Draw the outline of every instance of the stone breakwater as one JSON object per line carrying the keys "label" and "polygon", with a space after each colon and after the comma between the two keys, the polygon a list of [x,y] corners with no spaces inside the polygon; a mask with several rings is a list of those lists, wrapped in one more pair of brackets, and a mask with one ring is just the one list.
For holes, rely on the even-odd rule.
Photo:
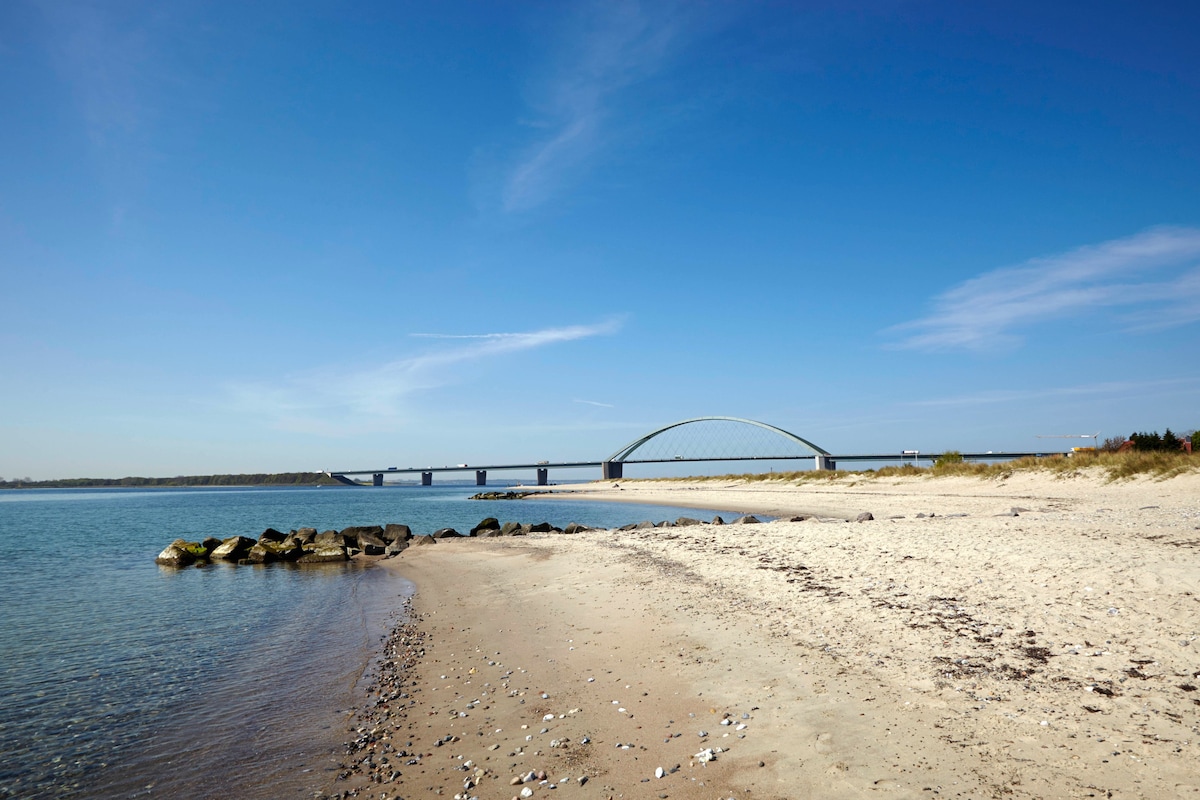
{"label": "stone breakwater", "polygon": [[[504,522],[490,516],[463,534],[453,528],[442,528],[429,535],[414,535],[408,525],[391,523],[381,526],[356,526],[320,532],[310,527],[281,532],[273,528],[266,529],[257,539],[238,535],[221,540],[213,537],[197,542],[177,538],[157,555],[156,564],[172,567],[201,566],[217,561],[251,565],[278,562],[312,564],[344,562],[357,555],[395,557],[411,546],[425,546],[461,538],[480,537],[519,536],[535,533],[573,534],[595,529],[573,521],[563,529],[546,522],[534,523]],[[623,526],[617,530],[678,527],[702,524],[700,520],[682,517],[674,521],[644,521]],[[758,518],[743,515],[730,524],[758,523]],[[721,517],[715,517],[710,524],[725,524]]]}

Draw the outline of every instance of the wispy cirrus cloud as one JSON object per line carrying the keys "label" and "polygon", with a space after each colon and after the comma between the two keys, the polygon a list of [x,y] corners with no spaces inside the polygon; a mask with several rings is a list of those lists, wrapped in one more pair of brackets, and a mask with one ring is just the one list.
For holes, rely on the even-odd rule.
{"label": "wispy cirrus cloud", "polygon": [[617,332],[622,324],[617,319],[591,325],[575,325],[527,332],[468,334],[417,333],[412,337],[452,343],[379,365],[348,370],[336,367],[326,367],[284,377],[272,383],[241,383],[228,386],[228,397],[239,412],[268,418],[273,426],[285,430],[328,435],[396,429],[411,417],[408,401],[411,395],[460,381],[473,364],[506,355]]}
{"label": "wispy cirrus cloud", "polygon": [[579,404],[591,405],[592,406],[604,408],[615,408],[614,404],[584,399],[574,398],[572,402]]}
{"label": "wispy cirrus cloud", "polygon": [[1056,256],[1033,259],[1022,265],[994,270],[960,284],[937,297],[929,316],[889,328],[885,333],[897,337],[893,347],[918,350],[987,350],[1017,345],[1021,340],[1018,330],[1037,323],[1083,316],[1104,309],[1117,311],[1116,320],[1128,330],[1145,330],[1185,324],[1200,320],[1200,229],[1188,227],[1155,227],[1130,237],[1087,246]]}
{"label": "wispy cirrus cloud", "polygon": [[695,31],[685,5],[672,3],[643,3],[629,0],[622,2],[593,3],[573,12],[556,33],[557,49],[544,68],[544,76],[529,92],[534,119],[529,124],[543,134],[526,146],[505,173],[500,200],[504,212],[524,212],[543,203],[586,168],[608,144],[609,123],[622,91],[657,74],[669,63],[671,56],[691,39]]}

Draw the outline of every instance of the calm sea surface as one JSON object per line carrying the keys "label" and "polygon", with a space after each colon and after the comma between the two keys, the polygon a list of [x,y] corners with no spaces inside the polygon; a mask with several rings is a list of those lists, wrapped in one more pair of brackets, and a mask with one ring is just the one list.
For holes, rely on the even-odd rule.
{"label": "calm sea surface", "polygon": [[223,564],[178,570],[156,566],[154,556],[174,538],[257,536],[265,529],[405,523],[418,535],[448,526],[467,531],[482,518],[613,527],[640,520],[710,515],[719,512],[587,502],[468,501],[475,486],[375,488],[27,490],[0,492],[0,798],[240,797],[249,799],[303,797],[331,788],[353,706],[360,700],[364,675],[410,586],[380,569],[347,565],[237,567]]}

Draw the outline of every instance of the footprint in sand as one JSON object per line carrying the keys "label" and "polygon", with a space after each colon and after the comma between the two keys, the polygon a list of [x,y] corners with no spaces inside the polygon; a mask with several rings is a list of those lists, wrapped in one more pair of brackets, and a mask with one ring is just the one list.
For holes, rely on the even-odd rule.
{"label": "footprint in sand", "polygon": [[822,754],[829,754],[833,752],[833,738],[831,733],[825,732],[818,735],[814,744],[815,751]]}

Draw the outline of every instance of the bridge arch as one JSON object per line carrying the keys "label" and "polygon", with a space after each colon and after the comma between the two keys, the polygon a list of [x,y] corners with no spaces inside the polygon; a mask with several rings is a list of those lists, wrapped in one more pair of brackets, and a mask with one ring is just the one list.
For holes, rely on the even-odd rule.
{"label": "bridge arch", "polygon": [[[613,465],[637,460],[631,458],[640,448],[666,432],[689,424],[711,422],[732,422],[756,427],[777,435],[792,445],[799,445],[811,451],[817,456],[829,456],[828,451],[794,434],[763,422],[741,418],[721,416],[710,416],[684,420],[664,426],[640,437],[624,446],[611,455],[604,463]],[[607,478],[609,472],[617,472],[617,469],[610,469],[606,466],[605,472]]]}

